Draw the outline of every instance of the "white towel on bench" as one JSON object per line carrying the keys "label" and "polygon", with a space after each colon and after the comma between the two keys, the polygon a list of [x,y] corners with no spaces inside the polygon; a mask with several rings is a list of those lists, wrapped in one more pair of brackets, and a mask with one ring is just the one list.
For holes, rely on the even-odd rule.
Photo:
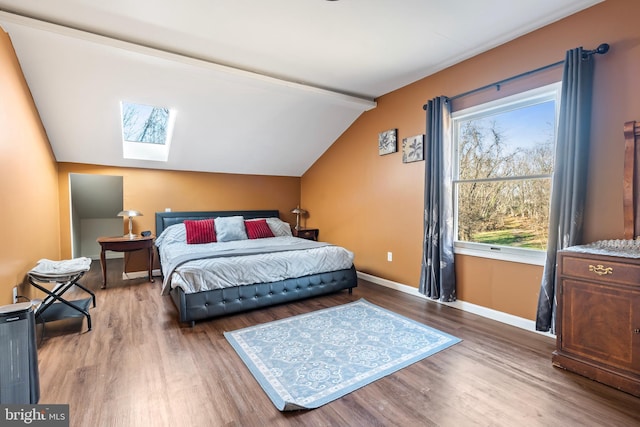
{"label": "white towel on bench", "polygon": [[29,273],[42,277],[52,278],[70,275],[90,270],[91,259],[87,257],[74,258],[74,259],[58,261],[54,261],[47,259],[40,259],[37,264]]}

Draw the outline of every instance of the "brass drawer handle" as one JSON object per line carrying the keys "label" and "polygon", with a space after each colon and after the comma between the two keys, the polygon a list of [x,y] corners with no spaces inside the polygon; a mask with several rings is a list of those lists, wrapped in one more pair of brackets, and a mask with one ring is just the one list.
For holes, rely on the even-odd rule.
{"label": "brass drawer handle", "polygon": [[593,265],[589,265],[589,271],[595,273],[600,276],[610,274],[614,273],[613,272],[613,268],[611,267],[604,267],[603,265],[599,264],[595,266]]}

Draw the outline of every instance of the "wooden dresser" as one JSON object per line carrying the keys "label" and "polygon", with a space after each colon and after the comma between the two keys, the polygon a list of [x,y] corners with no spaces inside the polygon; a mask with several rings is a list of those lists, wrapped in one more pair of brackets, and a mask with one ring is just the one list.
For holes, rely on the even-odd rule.
{"label": "wooden dresser", "polygon": [[556,328],[557,338],[557,347],[552,359],[554,366],[560,367],[640,397],[640,242],[632,241],[605,241],[566,249],[558,253],[557,310]]}

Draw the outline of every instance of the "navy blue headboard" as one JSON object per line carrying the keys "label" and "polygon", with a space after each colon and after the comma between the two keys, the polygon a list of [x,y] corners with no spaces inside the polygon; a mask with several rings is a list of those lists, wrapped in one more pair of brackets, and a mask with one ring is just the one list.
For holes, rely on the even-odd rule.
{"label": "navy blue headboard", "polygon": [[204,211],[182,212],[156,212],[156,236],[158,236],[168,227],[172,225],[184,222],[186,220],[196,220],[228,216],[242,216],[247,219],[274,217],[279,218],[279,210],[249,210],[241,211]]}

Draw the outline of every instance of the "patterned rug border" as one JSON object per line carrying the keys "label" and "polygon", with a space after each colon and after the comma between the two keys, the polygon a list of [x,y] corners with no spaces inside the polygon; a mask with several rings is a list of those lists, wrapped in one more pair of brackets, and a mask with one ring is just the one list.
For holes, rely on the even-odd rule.
{"label": "patterned rug border", "polygon": [[[462,341],[461,339],[424,324],[411,319],[369,302],[363,298],[353,302],[310,312],[227,332],[224,332],[224,336],[276,407],[281,411],[308,409],[314,409],[339,398],[377,380],[393,373]],[[313,401],[298,402],[285,399],[281,394],[281,387],[274,386],[269,379],[274,377],[266,374],[260,368],[261,364],[266,369],[261,359],[251,350],[251,346],[246,343],[242,335],[283,323],[289,323],[330,311],[342,310],[355,305],[363,305],[385,316],[390,316],[399,321],[441,336],[447,341],[425,351],[414,352],[399,361],[395,360],[375,372],[368,372],[366,376],[361,375],[351,381],[347,381],[347,386],[333,387],[333,392]]]}

